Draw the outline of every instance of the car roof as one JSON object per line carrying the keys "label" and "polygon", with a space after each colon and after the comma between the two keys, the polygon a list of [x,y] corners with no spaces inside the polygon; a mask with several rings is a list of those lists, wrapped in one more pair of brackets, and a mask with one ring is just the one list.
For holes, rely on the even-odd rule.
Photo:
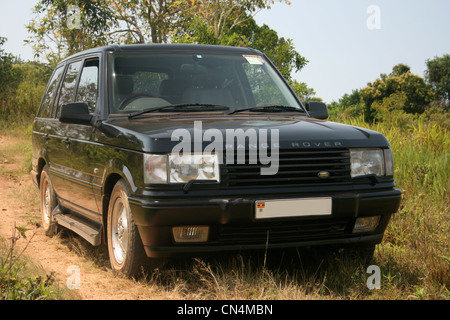
{"label": "car roof", "polygon": [[128,45],[111,45],[94,48],[83,51],[70,56],[62,60],[60,63],[82,56],[90,54],[106,52],[178,52],[201,53],[219,53],[242,54],[253,54],[263,55],[260,51],[251,48],[243,47],[224,46],[216,45],[190,44],[132,44]]}

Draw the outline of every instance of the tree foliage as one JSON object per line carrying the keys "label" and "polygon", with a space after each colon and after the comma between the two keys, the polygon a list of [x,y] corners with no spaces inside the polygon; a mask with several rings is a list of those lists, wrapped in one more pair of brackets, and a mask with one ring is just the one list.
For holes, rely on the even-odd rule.
{"label": "tree foliage", "polygon": [[39,104],[48,79],[51,73],[51,69],[46,65],[35,62],[23,62],[18,59],[9,53],[5,53],[1,47],[7,39],[0,37],[0,107],[1,111],[0,116],[1,119],[13,119],[24,118],[28,119],[35,115],[36,109]]}
{"label": "tree foliage", "polygon": [[3,117],[8,113],[6,108],[9,98],[12,94],[20,82],[20,74],[16,68],[15,68],[14,64],[18,62],[16,58],[11,54],[6,52],[2,47],[7,40],[6,38],[0,36],[0,97],[1,113]]}
{"label": "tree foliage", "polygon": [[[197,19],[199,19],[208,27],[215,38],[221,38],[226,33],[233,32],[234,29],[243,23],[249,20],[259,11],[263,9],[269,9],[274,2],[273,0],[229,0],[225,1],[221,0],[186,0],[190,5],[186,6],[187,10],[185,10],[186,15],[184,19],[186,21]],[[290,1],[284,0],[280,0],[278,1],[290,4]]]}
{"label": "tree foliage", "polygon": [[121,43],[165,43],[169,42],[171,35],[181,28],[181,21],[185,11],[189,8],[189,1],[185,0],[131,0],[127,1],[119,0],[104,0],[111,9],[114,22],[110,31],[109,35],[113,36],[111,41]]}
{"label": "tree foliage", "polygon": [[[30,36],[29,42],[33,47],[35,54],[48,60],[52,65],[70,54],[96,46],[114,43],[160,43],[175,42],[240,46],[252,47],[266,54],[289,82],[300,97],[304,99],[314,95],[314,91],[305,84],[292,80],[292,74],[301,70],[308,61],[297,52],[291,39],[278,36],[277,32],[266,25],[258,26],[253,16],[262,9],[269,9],[275,0],[103,0],[92,1],[88,0],[40,0],[34,9],[35,17],[27,26]],[[75,28],[69,24],[71,6],[78,8],[80,15],[79,24]],[[280,2],[290,4],[289,0],[276,0]]]}
{"label": "tree foliage", "polygon": [[[99,0],[95,1],[87,0],[39,0],[33,10],[35,16],[26,27],[30,36],[27,41],[32,47],[36,57],[42,58],[48,61],[53,65],[67,56],[80,51],[108,43],[109,39],[107,35],[107,32],[115,21],[112,12],[108,6],[106,0]],[[80,17],[72,15],[71,8],[77,8]],[[77,20],[76,23],[71,23],[73,19]]]}
{"label": "tree foliage", "polygon": [[450,115],[446,106],[445,81],[446,67],[444,62],[437,58],[427,61],[428,68],[425,72],[426,79],[412,73],[409,66],[404,64],[395,65],[390,74],[381,74],[379,78],[360,89],[353,90],[351,94],[346,94],[336,102],[336,100],[329,105],[331,118],[340,119],[359,117],[363,117],[366,122],[386,122],[395,127],[409,127],[414,120],[419,118],[423,121],[432,121],[444,128],[450,128]]}
{"label": "tree foliage", "polygon": [[18,62],[18,59],[11,54],[10,53],[6,53],[2,47],[7,40],[6,38],[0,36],[0,95],[7,95],[9,90],[17,85],[19,81],[19,73],[14,68],[14,64]]}
{"label": "tree foliage", "polygon": [[[255,47],[268,55],[288,79],[293,71],[298,71],[308,62],[294,48],[292,40],[278,37],[277,33],[266,25],[259,27],[252,16],[261,10],[270,8],[274,0],[105,0],[39,0],[34,9],[35,18],[27,26],[30,36],[29,42],[33,47],[35,54],[53,63],[73,53],[93,47],[110,43],[166,43],[171,41],[210,44],[217,44]],[[71,6],[78,8],[80,16],[79,23],[75,28],[69,24]],[[287,0],[278,1],[290,4]]]}
{"label": "tree foliage", "polygon": [[435,57],[434,59],[430,59],[426,61],[427,69],[425,72],[425,77],[427,81],[432,87],[435,92],[437,97],[448,110],[450,107],[450,54],[446,54],[441,57]]}
{"label": "tree foliage", "polygon": [[364,106],[365,117],[366,121],[373,121],[376,117],[377,109],[373,107],[373,103],[382,103],[384,98],[388,98],[392,95],[402,93],[405,99],[401,109],[407,113],[422,114],[429,104],[434,98],[434,94],[430,87],[423,78],[410,72],[409,67],[405,69],[405,65],[398,65],[393,67],[393,72],[387,77],[382,77],[376,80],[372,83],[368,83],[368,86],[361,90],[361,96]]}

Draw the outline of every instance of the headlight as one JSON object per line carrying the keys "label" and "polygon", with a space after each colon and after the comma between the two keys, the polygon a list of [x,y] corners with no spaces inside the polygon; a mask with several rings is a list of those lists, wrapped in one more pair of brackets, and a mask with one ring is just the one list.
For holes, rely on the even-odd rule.
{"label": "headlight", "polygon": [[187,183],[193,180],[203,180],[220,181],[220,176],[218,156],[215,154],[192,154],[184,155],[174,154],[164,155],[144,154],[144,182],[149,184],[182,183]]}
{"label": "headlight", "polygon": [[186,155],[170,154],[169,157],[169,183],[186,183],[192,180],[211,180],[219,182],[220,178],[218,155],[214,154],[192,154]]}
{"label": "headlight", "polygon": [[370,175],[383,176],[388,175],[393,176],[393,168],[392,153],[390,149],[353,149],[350,151],[351,157],[351,174],[352,178],[360,176]]}
{"label": "headlight", "polygon": [[167,183],[167,155],[144,154],[144,183]]}

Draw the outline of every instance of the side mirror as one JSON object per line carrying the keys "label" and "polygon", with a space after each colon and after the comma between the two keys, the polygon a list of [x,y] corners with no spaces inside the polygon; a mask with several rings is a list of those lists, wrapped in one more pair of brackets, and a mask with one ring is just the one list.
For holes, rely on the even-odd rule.
{"label": "side mirror", "polygon": [[90,115],[89,106],[84,102],[73,102],[75,103],[62,104],[60,112],[59,121],[69,123],[77,124],[90,125],[91,123],[92,115]]}
{"label": "side mirror", "polygon": [[328,112],[327,106],[325,103],[321,102],[313,101],[309,101],[306,106],[312,118],[327,120],[329,115]]}

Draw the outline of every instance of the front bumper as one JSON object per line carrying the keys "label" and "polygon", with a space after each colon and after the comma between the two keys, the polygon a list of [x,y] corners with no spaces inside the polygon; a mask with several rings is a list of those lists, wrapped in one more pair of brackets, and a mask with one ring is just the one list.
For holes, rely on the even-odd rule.
{"label": "front bumper", "polygon": [[[150,200],[146,198],[130,197],[130,206],[148,257],[169,257],[174,255],[223,251],[248,250],[323,245],[333,245],[359,243],[377,243],[381,242],[391,215],[398,210],[401,199],[401,191],[397,189],[391,189],[382,191],[357,193],[353,192],[326,194],[332,198],[332,214],[327,216],[312,216],[281,218],[275,218],[260,220],[255,219],[255,200],[271,200],[271,198],[254,196],[250,197],[208,198],[157,200]],[[193,225],[210,226],[208,241],[203,243],[176,243],[173,238],[172,227],[177,226],[195,226]],[[356,217],[381,216],[379,223],[374,231],[362,233],[352,233]],[[280,199],[280,196],[272,196],[272,199]],[[304,198],[312,198],[310,194]],[[325,196],[322,194],[315,197]]]}

